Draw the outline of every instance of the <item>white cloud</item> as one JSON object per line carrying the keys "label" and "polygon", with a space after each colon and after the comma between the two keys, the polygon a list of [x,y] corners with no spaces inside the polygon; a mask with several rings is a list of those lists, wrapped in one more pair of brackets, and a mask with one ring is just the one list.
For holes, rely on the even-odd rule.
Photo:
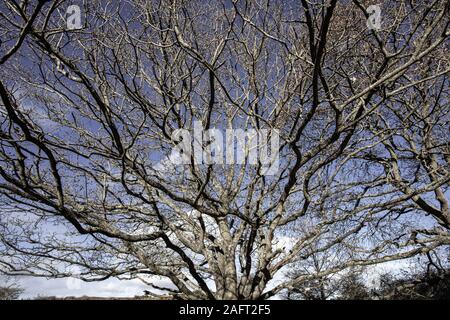
{"label": "white cloud", "polygon": [[[72,278],[50,279],[31,277],[23,277],[18,280],[18,282],[25,290],[21,297],[22,298],[34,298],[38,296],[54,296],[58,297],[77,296],[110,297],[133,297],[136,295],[143,295],[143,290],[150,289],[145,284],[138,280],[127,280],[109,279],[98,282],[84,282]],[[72,285],[74,283],[77,285]]]}

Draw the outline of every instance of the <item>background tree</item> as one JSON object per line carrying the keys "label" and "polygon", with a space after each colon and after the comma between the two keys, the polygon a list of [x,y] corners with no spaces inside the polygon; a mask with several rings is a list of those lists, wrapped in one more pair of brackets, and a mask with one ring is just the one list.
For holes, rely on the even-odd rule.
{"label": "background tree", "polygon": [[367,281],[362,277],[360,273],[355,273],[350,271],[350,272],[340,279],[339,280],[339,284],[338,299],[349,300],[365,300],[370,299],[371,295],[370,289],[367,286]]}
{"label": "background tree", "polygon": [[19,298],[20,296],[25,290],[17,284],[13,283],[11,279],[5,279],[7,280],[3,280],[0,284],[0,300],[15,300]]}
{"label": "background tree", "polygon": [[380,278],[380,285],[372,291],[372,297],[376,299],[395,300],[428,300],[432,299],[439,300],[446,300],[450,299],[450,275],[449,264],[450,260],[448,250],[440,255],[427,253],[425,257],[418,257],[416,263],[411,268],[403,270],[400,274],[382,274]]}
{"label": "background tree", "polygon": [[[7,274],[55,277],[75,276],[87,281],[103,280],[109,277],[138,278],[155,287],[153,275],[170,280],[171,287],[159,288],[184,299],[263,299],[350,268],[411,257],[431,252],[450,244],[450,216],[448,211],[449,159],[449,1],[397,1],[383,4],[381,30],[367,29],[369,1],[153,1],[85,1],[81,7],[83,28],[69,31],[64,20],[69,1],[6,1],[0,3],[0,270]],[[279,170],[271,176],[263,175],[263,163],[249,164],[250,150],[246,150],[244,163],[224,164],[216,163],[196,164],[194,152],[185,154],[191,163],[176,166],[162,161],[179,142],[173,135],[177,129],[192,130],[198,120],[203,131],[212,128],[265,129],[280,133]],[[290,278],[284,276],[291,266],[320,253],[339,252],[340,259],[319,272],[301,272]]]}
{"label": "background tree", "polygon": [[378,299],[391,300],[449,300],[450,294],[450,273],[447,269],[446,272],[438,272],[434,271],[430,274],[424,273],[411,275],[411,273],[400,278],[394,278],[384,274],[381,281],[382,285],[379,291],[375,291],[374,297]]}

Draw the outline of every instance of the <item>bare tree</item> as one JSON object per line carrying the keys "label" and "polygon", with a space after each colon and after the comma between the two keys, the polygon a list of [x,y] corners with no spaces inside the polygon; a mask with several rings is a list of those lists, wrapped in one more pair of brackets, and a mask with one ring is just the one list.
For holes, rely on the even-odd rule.
{"label": "bare tree", "polygon": [[[66,28],[68,1],[5,1],[0,4],[0,270],[7,274],[55,277],[75,276],[90,282],[110,277],[136,278],[182,299],[264,299],[349,268],[412,257],[450,244],[450,215],[448,209],[449,161],[449,1],[397,1],[381,6],[381,29],[370,29],[367,25],[369,1],[147,1],[87,1],[80,5],[82,28]],[[164,160],[180,142],[179,129],[193,131],[198,124],[204,132],[212,128],[266,131],[279,134],[279,166],[272,175],[265,174],[263,161],[252,162],[248,143],[241,162],[222,163],[211,137],[202,147],[214,161],[198,162],[196,152],[183,152],[189,162],[177,165]],[[302,272],[291,278],[283,276],[291,266],[315,255],[337,253],[341,257],[319,272]],[[169,279],[173,286],[164,288],[155,284],[153,275]],[[234,150],[234,139],[226,147]]]}

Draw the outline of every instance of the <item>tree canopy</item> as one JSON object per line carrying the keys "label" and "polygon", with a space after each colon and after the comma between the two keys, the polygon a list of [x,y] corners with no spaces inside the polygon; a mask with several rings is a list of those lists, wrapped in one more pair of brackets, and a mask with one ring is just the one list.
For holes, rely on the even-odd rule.
{"label": "tree canopy", "polygon": [[[157,291],[188,299],[265,299],[346,270],[431,253],[441,254],[450,243],[450,217],[448,202],[450,173],[449,78],[450,1],[391,1],[380,5],[381,24],[378,29],[368,25],[370,1],[265,1],[226,0],[220,1],[80,1],[79,11],[67,11],[72,1],[5,1],[0,4],[0,270],[4,274],[56,277],[74,276],[90,282],[110,278],[139,278]],[[250,130],[280,139],[271,155],[278,157],[277,166],[267,175],[262,159],[252,157]],[[241,161],[219,161],[219,137],[207,131],[224,132],[231,128],[245,134],[223,143],[228,151],[244,145]],[[179,132],[193,132],[198,125],[204,135],[199,143],[204,161],[194,161],[199,155],[195,148],[181,152],[184,163],[174,163],[169,156],[182,143],[192,145]],[[82,24],[74,29],[69,20],[79,12]],[[163,286],[156,279],[164,279],[171,285]],[[265,146],[258,140],[258,151]],[[300,272],[289,272],[300,265]]]}

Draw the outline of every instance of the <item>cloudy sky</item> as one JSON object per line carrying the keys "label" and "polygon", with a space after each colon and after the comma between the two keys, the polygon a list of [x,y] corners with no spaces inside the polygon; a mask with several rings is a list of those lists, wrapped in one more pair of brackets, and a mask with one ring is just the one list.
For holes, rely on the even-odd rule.
{"label": "cloudy sky", "polygon": [[[79,296],[116,297],[132,297],[136,295],[142,295],[144,290],[150,289],[145,284],[138,280],[124,280],[110,279],[99,282],[83,282],[79,280],[71,278],[57,279],[51,279],[28,277],[15,279],[26,290],[20,298],[34,298],[38,296],[56,296],[60,297],[69,296]],[[408,261],[395,261],[368,268],[367,276],[368,274],[367,283],[370,286],[377,285],[377,281],[379,274],[388,273],[396,274],[400,269],[409,267]],[[165,286],[169,286],[168,282],[163,280],[157,280],[154,284]]]}
{"label": "cloudy sky", "polygon": [[82,295],[105,297],[113,296],[118,297],[130,297],[143,294],[143,290],[148,288],[143,283],[138,280],[123,281],[115,279],[110,279],[99,282],[83,282],[76,279],[69,278],[63,279],[51,279],[29,277],[17,279],[20,284],[25,290],[21,297],[24,298],[33,298],[39,296],[84,296]]}

